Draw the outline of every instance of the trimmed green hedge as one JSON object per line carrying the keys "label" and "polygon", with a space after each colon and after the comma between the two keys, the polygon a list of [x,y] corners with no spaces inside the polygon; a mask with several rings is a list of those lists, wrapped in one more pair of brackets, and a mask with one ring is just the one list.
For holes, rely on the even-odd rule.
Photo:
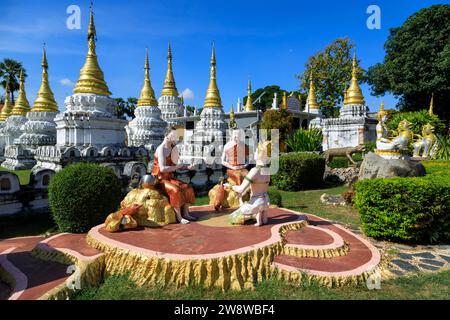
{"label": "trimmed green hedge", "polygon": [[323,181],[323,176],[325,168],[325,159],[320,155],[313,153],[302,153],[291,153],[285,154],[279,157],[279,172],[272,177],[272,183],[277,189],[285,191],[299,191],[299,190],[320,187]]}
{"label": "trimmed green hedge", "polygon": [[95,164],[79,163],[70,165],[59,172],[51,179],[49,187],[49,201],[52,215],[61,232],[83,233],[88,231],[93,227],[101,223],[106,219],[107,215],[117,210],[122,198],[120,181],[111,169]]}
{"label": "trimmed green hedge", "polygon": [[268,192],[270,204],[273,205],[275,205],[279,207],[282,207],[282,197],[281,193],[277,190],[273,188],[270,188]]}
{"label": "trimmed green hedge", "polygon": [[423,177],[363,180],[356,183],[356,195],[354,199],[354,205],[360,211],[362,226],[365,234],[373,238],[412,243],[428,243],[445,242],[450,240],[450,175],[435,175],[431,174]]}

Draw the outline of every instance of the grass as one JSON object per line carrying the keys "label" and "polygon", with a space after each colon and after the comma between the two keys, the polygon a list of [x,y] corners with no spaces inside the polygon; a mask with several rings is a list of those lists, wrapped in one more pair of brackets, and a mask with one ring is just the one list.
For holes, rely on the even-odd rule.
{"label": "grass", "polygon": [[366,286],[348,286],[336,288],[329,288],[321,286],[313,282],[296,285],[278,280],[271,279],[261,282],[254,290],[232,291],[223,292],[219,289],[205,289],[198,287],[185,287],[181,288],[152,286],[137,287],[134,282],[129,279],[127,275],[108,277],[102,285],[97,288],[91,287],[83,289],[75,295],[74,299],[81,300],[102,300],[109,299],[132,300],[165,300],[218,299],[222,300],[234,299],[241,300],[246,299],[271,300],[346,300],[361,299],[365,300],[392,299],[450,299],[450,269],[436,273],[419,274],[414,276],[398,278],[382,282],[380,290],[368,290]]}
{"label": "grass", "polygon": [[31,170],[9,170],[5,168],[1,167],[0,166],[0,171],[6,171],[11,172],[17,175],[20,181],[21,186],[22,185],[26,185],[28,184],[30,180]]}

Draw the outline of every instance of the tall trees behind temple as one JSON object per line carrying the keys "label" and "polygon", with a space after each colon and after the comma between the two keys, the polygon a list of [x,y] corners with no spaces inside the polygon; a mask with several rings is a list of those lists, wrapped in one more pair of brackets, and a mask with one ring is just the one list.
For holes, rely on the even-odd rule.
{"label": "tall trees behind temple", "polygon": [[450,5],[435,5],[421,10],[409,17],[401,27],[391,29],[390,34],[384,46],[386,53],[383,63],[376,64],[368,70],[368,80],[372,88],[372,95],[382,95],[388,92],[398,96],[400,100],[398,107],[403,111],[413,111],[428,108],[432,93],[434,93],[434,112],[448,123],[450,119]]}
{"label": "tall trees behind temple", "polygon": [[22,63],[12,59],[6,58],[0,63],[0,85],[5,91],[8,82],[9,89],[11,96],[10,98],[13,105],[15,104],[14,92],[19,91],[19,79],[21,70],[23,69],[25,78],[27,76],[24,68],[23,67]]}
{"label": "tall trees behind temple", "polygon": [[[353,50],[354,46],[348,38],[338,38],[329,45],[323,50],[308,58],[306,63],[304,72],[296,77],[301,81],[300,87],[302,92],[307,92],[309,89],[311,72],[312,72],[316,95],[317,100],[323,114],[327,117],[338,116],[339,105],[343,101],[344,93],[348,86],[351,79],[352,71],[352,64]],[[365,82],[364,71],[359,67],[358,74],[358,78],[361,82]]]}

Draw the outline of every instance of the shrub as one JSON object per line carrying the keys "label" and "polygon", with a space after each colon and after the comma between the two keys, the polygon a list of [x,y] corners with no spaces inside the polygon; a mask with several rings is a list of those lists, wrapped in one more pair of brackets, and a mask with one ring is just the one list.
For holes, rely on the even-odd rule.
{"label": "shrub", "polygon": [[282,207],[282,197],[281,193],[277,190],[273,188],[270,188],[268,192],[269,196],[270,203],[271,205],[275,205],[279,207]]}
{"label": "shrub", "polygon": [[436,133],[445,133],[445,124],[441,121],[437,115],[429,115],[428,110],[420,110],[422,111],[408,112],[395,112],[392,116],[388,118],[387,125],[390,131],[397,131],[398,126],[399,122],[405,119],[409,121],[412,125],[412,131],[416,134],[421,134],[423,126],[428,123],[432,124],[435,128]]}
{"label": "shrub", "polygon": [[322,184],[325,167],[325,159],[317,154],[311,153],[288,153],[279,157],[279,171],[272,178],[272,184],[278,188],[276,189],[287,191],[296,191],[320,186]]}
{"label": "shrub", "polygon": [[416,243],[423,243],[444,242],[450,240],[450,176],[433,174],[423,177],[363,180],[356,183],[356,195],[354,199],[355,207],[360,211],[362,227],[366,235],[379,239]]}
{"label": "shrub", "polygon": [[108,214],[117,210],[121,200],[121,185],[119,180],[113,171],[109,168],[94,164],[82,163],[67,166],[55,175],[52,179],[49,186],[49,201],[52,215],[61,232],[66,232],[81,233],[89,231],[90,228],[103,222]]}
{"label": "shrub", "polygon": [[376,142],[374,141],[369,141],[365,142],[365,153],[372,152],[374,152],[376,148]]}
{"label": "shrub", "polygon": [[317,129],[312,129],[306,130],[302,128],[296,130],[293,135],[289,137],[286,141],[287,146],[293,151],[296,152],[321,151],[323,138],[321,130]]}
{"label": "shrub", "polygon": [[445,136],[437,135],[436,146],[432,148],[434,148],[432,158],[438,160],[450,160],[450,135]]}

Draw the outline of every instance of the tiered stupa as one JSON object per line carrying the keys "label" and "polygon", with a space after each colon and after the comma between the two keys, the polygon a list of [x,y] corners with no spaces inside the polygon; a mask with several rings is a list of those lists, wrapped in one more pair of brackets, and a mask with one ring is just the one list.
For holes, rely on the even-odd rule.
{"label": "tiered stupa", "polygon": [[[5,137],[5,148],[8,149],[8,146],[20,143],[16,140],[21,136],[22,132],[21,128],[28,120],[26,117],[27,112],[31,111],[30,105],[26,96],[25,87],[25,79],[24,75],[23,70],[21,70],[20,77],[20,84],[18,97],[16,101],[15,105],[11,112],[9,117],[6,119],[4,128],[1,130]],[[13,157],[8,157],[5,162],[1,163],[3,167],[13,170],[20,168],[18,165],[18,160]],[[16,153],[13,151],[8,151],[8,154],[14,155]],[[11,149],[14,150],[15,148]]]}
{"label": "tiered stupa", "polygon": [[122,171],[124,162],[134,159],[134,152],[125,146],[126,135],[125,128],[127,121],[117,117],[115,100],[110,97],[111,94],[104,79],[104,75],[98,63],[96,52],[96,32],[93,11],[91,6],[88,33],[88,51],[85,63],[80,71],[80,75],[74,90],[74,94],[65,99],[66,110],[56,116],[55,121],[57,125],[57,137],[56,146],[42,147],[38,149],[35,156],[37,161],[36,168],[45,168],[55,170],[59,170],[66,165],[74,162],[85,161],[101,163],[111,167],[119,176]]}
{"label": "tiered stupa", "polygon": [[149,70],[148,52],[147,50],[145,61],[145,74],[144,83],[137,106],[135,110],[135,117],[126,128],[128,137],[128,145],[137,147],[144,146],[151,154],[155,151],[157,146],[163,141],[165,129],[167,127],[167,123],[161,119],[161,111],[158,107],[158,103],[155,97],[154,91],[151,85]]}
{"label": "tiered stupa", "polygon": [[357,62],[355,53],[353,58],[352,67],[352,76],[350,85],[346,92],[344,99],[344,105],[341,109],[339,118],[330,118],[322,120],[323,143],[323,150],[344,147],[352,147],[363,144],[368,141],[376,141],[376,128],[377,120],[373,118],[369,118],[368,113],[369,110],[365,103],[361,88],[358,83],[357,74]]}
{"label": "tiered stupa", "polygon": [[215,184],[222,175],[222,167],[219,160],[222,152],[225,141],[225,132],[227,128],[227,124],[224,120],[224,114],[220,95],[216,81],[216,65],[215,50],[213,45],[210,66],[210,80],[205,99],[204,107],[200,116],[200,121],[197,122],[192,137],[185,144],[181,154],[184,162],[193,163],[198,163],[198,168],[197,173],[191,181],[195,186],[205,186],[208,178],[205,173],[207,167],[214,171],[209,177],[209,182]]}
{"label": "tiered stupa", "polygon": [[[36,163],[35,157],[38,148],[45,146],[53,146],[56,142],[56,127],[54,119],[58,112],[58,107],[48,81],[48,65],[45,48],[44,46],[42,61],[42,77],[41,84],[32,108],[26,115],[27,121],[22,125],[21,130],[23,132],[17,140],[5,150],[5,166],[11,169],[31,169]],[[24,100],[21,101],[22,107],[17,109],[17,113],[22,112],[26,109]]]}
{"label": "tiered stupa", "polygon": [[177,126],[183,123],[182,122],[181,119],[176,119],[184,116],[184,109],[183,102],[178,92],[173,73],[171,47],[169,43],[168,49],[168,53],[167,58],[168,62],[168,66],[165,80],[161,95],[158,101],[159,106],[162,114],[162,119],[166,121],[169,125],[173,125]]}
{"label": "tiered stupa", "polygon": [[12,106],[10,100],[10,93],[8,88],[9,88],[8,84],[6,85],[5,96],[5,101],[0,113],[0,161],[3,161],[4,159],[5,146],[7,145],[7,141],[8,137],[6,133],[4,131],[6,125],[6,121],[7,119],[10,115],[12,108]]}

